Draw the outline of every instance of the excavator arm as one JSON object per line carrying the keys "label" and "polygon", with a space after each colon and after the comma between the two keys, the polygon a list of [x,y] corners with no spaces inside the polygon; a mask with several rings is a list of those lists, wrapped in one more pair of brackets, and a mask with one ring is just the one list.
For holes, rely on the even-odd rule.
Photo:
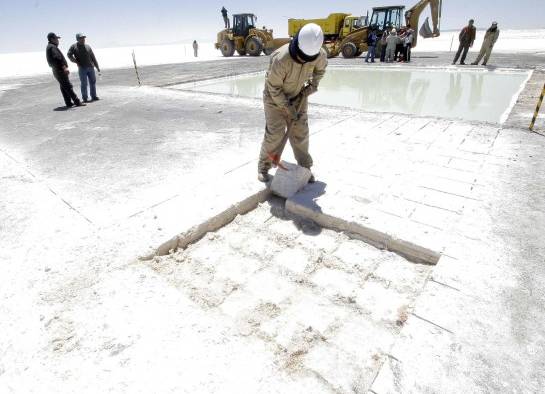
{"label": "excavator arm", "polygon": [[[420,34],[425,38],[436,37],[440,35],[440,21],[442,4],[442,0],[420,0],[417,4],[408,10],[405,14],[406,25],[410,25],[414,29],[418,28],[419,20],[420,16],[429,4],[430,6],[433,26],[433,30],[430,29],[427,18],[425,23],[420,30]],[[416,44],[416,34],[413,45],[414,47]]]}

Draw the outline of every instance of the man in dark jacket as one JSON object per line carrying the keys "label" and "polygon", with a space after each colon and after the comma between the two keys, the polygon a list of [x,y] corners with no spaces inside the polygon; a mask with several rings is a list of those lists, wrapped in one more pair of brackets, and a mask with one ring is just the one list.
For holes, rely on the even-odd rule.
{"label": "man in dark jacket", "polygon": [[369,61],[370,56],[371,58],[371,62],[374,63],[375,61],[375,52],[378,39],[375,26],[372,26],[371,29],[368,34],[367,41],[368,49],[365,61],[367,64]]}
{"label": "man in dark jacket", "polygon": [[226,7],[222,7],[221,12],[225,25],[225,29],[230,28],[230,22],[228,16],[228,11],[224,8]]}
{"label": "man in dark jacket", "polygon": [[100,69],[95,56],[90,46],[85,43],[86,36],[82,33],[78,33],[76,36],[77,43],[73,44],[70,48],[67,54],[70,60],[78,65],[79,76],[81,85],[81,93],[84,102],[88,102],[88,96],[87,87],[89,81],[91,99],[95,101],[99,100],[96,93],[96,77],[94,69],[95,67],[100,74]]}
{"label": "man in dark jacket", "polygon": [[469,48],[472,47],[476,37],[476,29],[474,26],[474,19],[470,19],[468,25],[469,26],[464,27],[461,31],[459,35],[459,47],[452,64],[456,64],[461,54],[462,55],[460,63],[461,65],[465,65],[465,61]]}
{"label": "man in dark jacket", "polygon": [[72,105],[80,106],[84,106],[74,92],[68,76],[69,72],[68,66],[65,58],[61,51],[58,48],[60,37],[51,32],[47,35],[48,43],[46,50],[46,55],[47,61],[53,72],[54,77],[59,82],[61,91],[67,108],[74,106]]}

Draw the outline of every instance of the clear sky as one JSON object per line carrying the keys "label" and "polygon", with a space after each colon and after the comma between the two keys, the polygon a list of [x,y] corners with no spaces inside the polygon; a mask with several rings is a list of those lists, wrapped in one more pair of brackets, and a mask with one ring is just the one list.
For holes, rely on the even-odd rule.
{"label": "clear sky", "polygon": [[[271,0],[262,2],[235,0],[230,1],[142,0],[0,0],[0,53],[42,50],[45,45],[47,32],[52,31],[64,37],[63,46],[75,41],[74,34],[81,31],[87,34],[89,43],[96,47],[184,42],[196,39],[200,41],[213,41],[217,32],[223,25],[219,10],[223,4],[230,13],[252,12],[258,15],[258,24],[275,30],[274,36],[283,37],[287,36],[287,19],[291,17],[298,18],[323,18],[333,11],[364,15],[375,6],[398,4],[408,6],[414,5],[418,0],[395,0],[329,1],[297,0]],[[457,0],[443,0],[442,29],[457,29],[464,25],[471,16],[479,27],[487,27],[492,20],[498,20],[501,28],[545,28],[545,0],[475,0],[471,1]]]}

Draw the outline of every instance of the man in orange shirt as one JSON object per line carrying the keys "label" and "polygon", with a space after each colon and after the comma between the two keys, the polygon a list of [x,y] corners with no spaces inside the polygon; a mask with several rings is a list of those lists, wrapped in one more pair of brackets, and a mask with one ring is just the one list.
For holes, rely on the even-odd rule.
{"label": "man in orange shirt", "polygon": [[459,59],[460,55],[462,55],[460,63],[461,65],[465,65],[465,61],[469,48],[472,47],[476,37],[476,29],[474,26],[474,21],[472,18],[469,22],[468,26],[464,27],[461,31],[459,35],[459,42],[460,42],[458,50],[452,64],[455,65]]}

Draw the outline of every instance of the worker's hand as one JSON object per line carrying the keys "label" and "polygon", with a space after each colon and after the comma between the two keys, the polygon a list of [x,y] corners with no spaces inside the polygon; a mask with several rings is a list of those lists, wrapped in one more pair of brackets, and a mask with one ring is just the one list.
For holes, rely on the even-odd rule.
{"label": "worker's hand", "polygon": [[65,74],[69,75],[70,73],[69,69],[67,68],[69,67],[64,67],[63,71],[64,71]]}
{"label": "worker's hand", "polygon": [[294,105],[292,104],[290,104],[287,108],[287,110],[288,116],[291,121],[296,121],[299,119],[299,115]]}
{"label": "worker's hand", "polygon": [[318,88],[315,86],[311,84],[308,84],[302,89],[301,94],[303,97],[307,97],[317,92]]}

